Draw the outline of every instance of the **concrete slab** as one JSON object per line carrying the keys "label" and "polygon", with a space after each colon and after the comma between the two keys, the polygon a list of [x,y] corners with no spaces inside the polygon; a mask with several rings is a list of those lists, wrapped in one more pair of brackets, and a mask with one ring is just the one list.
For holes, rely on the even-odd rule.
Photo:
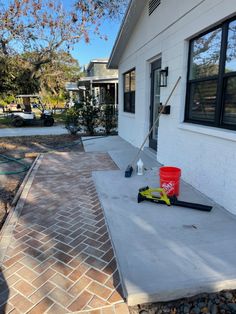
{"label": "concrete slab", "polygon": [[[82,137],[84,148],[86,152],[108,152],[111,157],[120,169],[125,170],[128,164],[132,162],[136,155],[138,151],[138,149],[128,143],[119,136],[110,136],[108,137]],[[142,151],[140,157],[142,160],[146,169],[158,168],[161,165],[154,158]]]}
{"label": "concrete slab", "polygon": [[105,215],[116,254],[124,290],[129,305],[151,302],[167,301],[195,295],[199,293],[219,291],[223,289],[236,289],[236,217],[231,214],[182,181],[179,200],[213,205],[213,209],[210,213],[178,207],[169,207],[145,202],[138,204],[137,199],[138,189],[143,186],[158,187],[159,183],[158,169],[161,165],[143,151],[141,155],[147,170],[144,176],[138,176],[134,173],[131,178],[124,178],[124,170],[133,159],[138,150],[117,136],[95,139],[87,139],[84,143],[85,150],[90,152],[95,151],[107,151],[122,171],[93,172],[93,176],[99,196]]}
{"label": "concrete slab", "polygon": [[157,187],[159,180],[156,174],[156,170],[150,170],[143,176],[134,175],[130,178],[124,178],[123,171],[94,172],[93,176],[101,203],[103,207],[116,254],[119,268],[128,303],[132,305],[150,302],[166,301],[195,295],[199,293],[219,291],[223,289],[236,289],[236,217],[212,202],[203,195],[182,181],[179,200],[215,205],[210,213],[178,207],[169,207],[145,202],[138,204],[137,199],[138,189],[143,186]]}

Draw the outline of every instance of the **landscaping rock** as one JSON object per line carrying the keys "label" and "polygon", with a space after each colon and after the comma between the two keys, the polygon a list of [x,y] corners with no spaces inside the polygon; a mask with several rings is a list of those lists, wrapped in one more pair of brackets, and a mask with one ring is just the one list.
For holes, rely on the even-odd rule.
{"label": "landscaping rock", "polygon": [[193,313],[195,314],[199,314],[201,311],[199,307],[195,306],[193,309]]}
{"label": "landscaping rock", "polygon": [[229,292],[225,292],[227,293],[224,293],[224,297],[228,300],[232,300],[233,296],[233,294]]}
{"label": "landscaping rock", "polygon": [[210,310],[211,314],[217,314],[218,310],[217,305],[215,304],[213,304],[210,309],[211,311]]}
{"label": "landscaping rock", "polygon": [[185,305],[184,308],[184,312],[185,314],[189,314],[190,310],[190,306],[189,305]]}
{"label": "landscaping rock", "polygon": [[234,312],[232,313],[236,313],[236,304],[234,303],[229,303],[228,306],[228,308],[232,311]]}
{"label": "landscaping rock", "polygon": [[222,291],[218,293],[206,294],[206,293],[198,295],[193,297],[169,302],[155,303],[143,305],[139,309],[139,311],[130,311],[131,314],[236,314],[236,290],[229,291]]}

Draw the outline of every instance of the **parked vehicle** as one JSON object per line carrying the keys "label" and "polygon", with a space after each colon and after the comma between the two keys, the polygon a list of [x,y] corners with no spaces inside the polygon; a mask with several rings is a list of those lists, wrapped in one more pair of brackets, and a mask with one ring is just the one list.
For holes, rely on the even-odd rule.
{"label": "parked vehicle", "polygon": [[55,123],[54,122],[52,111],[48,110],[45,109],[45,105],[43,104],[40,96],[38,95],[20,95],[16,96],[16,111],[15,109],[10,111],[11,113],[12,124],[16,127],[20,127],[24,125],[33,125],[37,124],[45,126],[51,126]]}

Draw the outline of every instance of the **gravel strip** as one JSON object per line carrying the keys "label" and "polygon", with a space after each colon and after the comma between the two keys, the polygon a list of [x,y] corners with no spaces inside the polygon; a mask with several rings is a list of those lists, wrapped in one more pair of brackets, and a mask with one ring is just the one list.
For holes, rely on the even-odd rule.
{"label": "gravel strip", "polygon": [[152,303],[138,306],[130,308],[130,313],[133,314],[236,314],[236,290],[232,290],[230,291],[222,291],[218,293],[213,293],[209,294],[205,293],[190,298],[182,299],[174,301],[161,303]]}

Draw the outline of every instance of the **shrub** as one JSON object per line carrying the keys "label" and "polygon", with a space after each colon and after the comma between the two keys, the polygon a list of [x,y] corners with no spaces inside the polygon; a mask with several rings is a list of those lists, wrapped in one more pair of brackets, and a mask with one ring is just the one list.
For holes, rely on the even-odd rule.
{"label": "shrub", "polygon": [[81,130],[80,121],[79,116],[80,118],[80,114],[79,111],[77,107],[73,107],[67,110],[66,110],[64,118],[65,124],[66,129],[73,135],[77,134],[77,132]]}
{"label": "shrub", "polygon": [[99,122],[99,115],[100,111],[99,107],[96,106],[96,99],[87,91],[86,90],[86,95],[82,100],[80,112],[81,114],[81,121],[82,125],[86,128],[87,133],[90,135],[94,135],[95,133],[95,128],[98,126]]}
{"label": "shrub", "polygon": [[111,131],[117,127],[117,116],[116,112],[115,107],[114,105],[105,105],[101,106],[103,107],[101,115],[101,125],[105,128],[105,132],[107,135],[111,134]]}

